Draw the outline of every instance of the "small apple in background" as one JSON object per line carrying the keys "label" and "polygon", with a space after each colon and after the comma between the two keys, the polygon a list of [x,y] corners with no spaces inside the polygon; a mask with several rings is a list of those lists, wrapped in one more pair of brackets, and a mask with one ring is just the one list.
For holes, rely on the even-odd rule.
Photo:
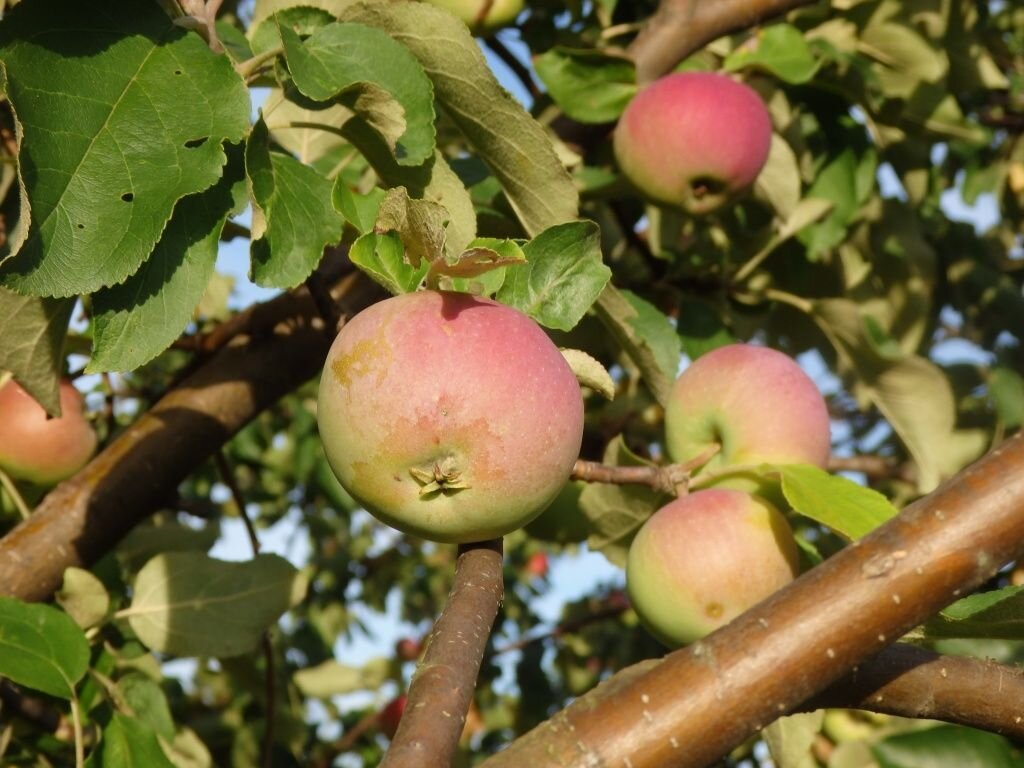
{"label": "small apple in background", "polygon": [[408,698],[406,694],[402,693],[387,704],[381,711],[378,717],[379,724],[382,731],[389,739],[393,739],[398,729],[400,721],[405,710]]}
{"label": "small apple in background", "polygon": [[518,15],[524,9],[524,0],[493,0],[485,18],[481,19],[480,15],[484,10],[486,4],[485,0],[427,0],[430,4],[445,9],[460,19],[468,26],[475,31],[479,30],[491,32],[513,23]]}
{"label": "small apple in background", "polygon": [[549,569],[549,562],[546,553],[542,552],[535,552],[529,556],[525,564],[524,569],[525,573],[533,578],[543,578],[547,576]]}
{"label": "small apple in background", "polygon": [[329,351],[319,388],[318,423],[327,459],[343,487],[380,520],[404,532],[441,542],[475,542],[499,537],[526,524],[548,506],[568,480],[583,439],[583,401],[577,379],[556,346],[533,320],[516,310],[490,300],[455,292],[423,291],[388,298],[363,311],[345,325]]}
{"label": "small apple in background", "polygon": [[11,378],[0,390],[0,468],[14,478],[40,485],[53,485],[73,475],[87,463],[96,449],[97,437],[83,413],[83,397],[69,381],[60,382],[60,402],[62,413],[60,418],[48,419],[45,410],[19,385]]}
{"label": "small apple in background", "polygon": [[798,551],[791,529],[782,514],[766,501],[740,491],[713,489],[698,491],[678,499],[659,509],[641,528],[630,547],[627,560],[627,589],[634,609],[651,634],[670,647],[691,643],[707,635],[793,580],[798,572]]}
{"label": "small apple in background", "polygon": [[764,103],[754,90],[721,74],[702,72],[687,72],[667,75],[643,89],[628,104],[615,130],[614,147],[620,169],[642,194],[653,201],[701,215],[722,206],[752,184],[766,162],[771,144],[772,123]]}
{"label": "small apple in background", "polygon": [[410,638],[403,638],[396,643],[396,654],[397,658],[403,661],[414,661],[418,659],[422,650],[422,643],[416,639]]}
{"label": "small apple in background", "polygon": [[[681,463],[696,458],[716,444],[721,448],[704,466],[705,471],[741,465],[804,463],[826,468],[830,450],[830,420],[825,401],[814,383],[791,358],[773,349],[746,344],[731,344],[708,352],[692,363],[674,383],[665,412],[666,449],[672,460]],[[716,484],[748,490],[760,489],[760,483],[747,477],[725,478]]]}

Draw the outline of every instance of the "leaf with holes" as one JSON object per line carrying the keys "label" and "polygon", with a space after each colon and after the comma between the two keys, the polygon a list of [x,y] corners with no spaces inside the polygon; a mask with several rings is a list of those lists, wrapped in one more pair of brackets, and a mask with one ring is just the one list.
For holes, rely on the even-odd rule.
{"label": "leaf with holes", "polygon": [[120,615],[127,616],[132,629],[150,649],[181,656],[205,656],[228,657],[248,652],[257,646],[261,634],[304,595],[304,584],[295,568],[280,556],[264,554],[245,562],[224,562],[197,552],[177,552],[157,555],[142,568],[135,581],[131,606]]}
{"label": "leaf with holes", "polygon": [[31,216],[30,232],[19,250],[1,263],[0,281],[22,294],[67,297],[120,283],[137,270],[153,250],[179,198],[207,189],[219,180],[226,158],[222,142],[242,140],[249,124],[249,94],[227,57],[214,54],[199,36],[177,27],[155,3],[115,0],[97,4],[65,0],[39,0],[22,4],[5,14],[0,30],[0,58],[6,73],[6,94],[22,129],[18,160],[28,206],[20,216]]}
{"label": "leaf with holes", "polygon": [[235,147],[234,157],[220,182],[211,189],[181,200],[153,253],[141,269],[123,284],[98,291],[93,297],[94,343],[93,356],[86,368],[87,372],[134,370],[153,359],[178,337],[190,320],[212,277],[218,252],[220,233],[229,214],[240,210],[246,201],[244,173],[240,147]]}

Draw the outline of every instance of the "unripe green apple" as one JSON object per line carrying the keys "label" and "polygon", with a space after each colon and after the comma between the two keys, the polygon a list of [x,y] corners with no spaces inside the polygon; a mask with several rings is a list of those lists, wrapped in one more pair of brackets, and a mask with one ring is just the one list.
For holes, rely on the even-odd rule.
{"label": "unripe green apple", "polygon": [[327,459],[344,488],[378,518],[400,530],[439,542],[471,542],[499,537],[536,518],[566,483],[580,450],[583,426],[582,394],[571,368],[539,326],[521,312],[490,300],[452,292],[422,291],[390,298],[363,311],[343,327],[328,355],[319,389],[318,421]]}
{"label": "unripe green apple", "polygon": [[[791,358],[773,349],[746,344],[734,344],[718,348],[701,356],[682,373],[673,386],[665,412],[666,449],[674,462],[686,462],[699,456],[717,443],[721,450],[705,465],[704,470],[715,470],[738,465],[807,463],[825,468],[830,452],[830,421],[825,401],[814,383]],[[721,482],[744,490],[754,490],[754,481],[739,477]]]}
{"label": "unripe green apple", "polygon": [[480,14],[484,10],[485,0],[427,0],[430,4],[443,8],[457,17],[473,30],[493,31],[513,23],[518,15],[524,9],[524,0],[494,0],[490,7],[485,18],[481,19]]}
{"label": "unripe green apple", "polygon": [[45,410],[11,378],[0,390],[0,468],[14,478],[41,485],[53,485],[73,475],[90,460],[96,448],[97,436],[83,414],[83,397],[69,381],[60,382],[59,396],[62,413],[60,418],[48,419]]}
{"label": "unripe green apple", "polygon": [[718,628],[790,582],[798,574],[798,552],[793,535],[783,515],[768,502],[738,490],[712,489],[694,492],[662,507],[640,529],[629,549],[626,575],[628,591],[633,607],[643,623],[653,635],[670,647],[692,643]]}
{"label": "unripe green apple", "polygon": [[705,213],[723,205],[753,183],[766,162],[771,144],[772,126],[769,114],[759,95],[749,87],[721,74],[702,72],[688,72],[666,75],[640,91],[630,102],[621,117],[614,134],[614,148],[620,169],[643,195],[656,202],[681,208],[695,214]]}

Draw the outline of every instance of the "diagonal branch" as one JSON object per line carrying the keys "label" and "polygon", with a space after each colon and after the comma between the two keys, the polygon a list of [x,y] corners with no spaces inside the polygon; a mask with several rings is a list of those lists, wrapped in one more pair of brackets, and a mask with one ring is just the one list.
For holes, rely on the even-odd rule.
{"label": "diagonal branch", "polygon": [[962,594],[966,594],[995,574],[1001,565],[1024,554],[1024,436],[1016,436],[881,527],[839,553],[707,638],[664,658],[655,672],[645,671],[618,682],[615,694],[582,708],[571,709],[556,722],[541,726],[486,763],[488,767],[568,764],[631,765],[635,768],[705,766],[781,715],[790,712]]}
{"label": "diagonal branch", "polygon": [[[64,570],[70,566],[88,566],[112,548],[135,525],[176,497],[178,485],[253,417],[317,374],[330,344],[307,290],[300,288],[269,301],[251,314],[276,318],[273,325],[254,331],[246,340],[235,339],[184,379],[72,478],[52,490],[29,517],[0,540],[0,594],[31,601],[46,599],[60,586]],[[339,286],[346,311],[355,311],[380,297],[379,289],[362,277],[350,275]]]}
{"label": "diagonal branch", "polygon": [[477,544],[460,546],[452,589],[445,608],[429,636],[425,653],[410,687],[406,707],[392,744],[380,768],[421,768],[428,765],[443,768],[451,764],[471,701],[483,656],[503,595],[502,540],[497,539]]}
{"label": "diagonal branch", "polygon": [[643,83],[653,80],[674,68],[680,61],[710,42],[726,34],[752,27],[766,20],[783,14],[795,8],[816,2],[816,0],[661,0],[660,6],[628,49],[636,64],[638,82]]}

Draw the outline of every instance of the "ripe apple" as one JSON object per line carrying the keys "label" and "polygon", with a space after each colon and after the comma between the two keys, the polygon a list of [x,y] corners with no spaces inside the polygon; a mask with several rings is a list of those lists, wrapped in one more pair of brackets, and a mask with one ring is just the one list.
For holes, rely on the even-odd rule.
{"label": "ripe apple", "polygon": [[407,661],[414,661],[418,659],[422,649],[421,642],[413,638],[403,638],[396,642],[396,655],[400,660]]}
{"label": "ripe apple", "polygon": [[378,717],[378,721],[382,730],[389,739],[393,739],[398,729],[400,721],[407,703],[407,695],[403,693],[389,702],[381,711]]}
{"label": "ripe apple", "polygon": [[549,568],[549,563],[546,553],[542,552],[534,552],[527,560],[524,567],[526,574],[533,578],[543,578],[547,575]]}
{"label": "ripe apple", "polygon": [[[773,349],[746,344],[734,344],[718,348],[701,356],[682,373],[673,386],[665,412],[666,449],[675,462],[685,462],[698,456],[717,443],[721,450],[704,465],[705,471],[740,465],[804,463],[825,468],[830,450],[829,417],[825,401],[814,383],[791,358]],[[724,479],[718,484],[748,490],[759,488],[757,481],[742,477]]]}
{"label": "ripe apple", "polygon": [[528,523],[550,503],[568,479],[582,442],[583,406],[579,385],[567,362],[538,325],[516,310],[487,299],[454,292],[424,291],[393,297],[368,308],[344,326],[328,354],[319,389],[318,422],[328,461],[344,488],[381,520],[402,531],[440,542],[473,542],[501,536]]}
{"label": "ripe apple", "polygon": [[513,23],[524,6],[523,0],[494,0],[484,19],[480,19],[480,14],[484,10],[485,0],[427,0],[433,5],[443,8],[457,17],[472,29],[491,32]]}
{"label": "ripe apple", "polygon": [[771,142],[772,126],[769,114],[759,95],[749,87],[721,74],[702,72],[687,72],[667,75],[641,90],[630,102],[621,117],[614,134],[614,148],[620,169],[643,195],[656,202],[681,208],[695,214],[705,213],[723,205],[753,183],[767,160]]}
{"label": "ripe apple", "polygon": [[700,639],[790,582],[798,574],[798,552],[793,535],[783,515],[768,502],[741,491],[710,488],[681,497],[658,510],[640,529],[629,549],[627,561],[627,589],[634,609],[651,634],[673,648]]}
{"label": "ripe apple", "polygon": [[589,522],[579,505],[579,500],[586,483],[579,481],[569,481],[559,493],[551,504],[535,519],[525,526],[525,530],[530,536],[539,540],[563,544],[583,542],[589,536]]}
{"label": "ripe apple", "polygon": [[83,397],[69,381],[62,381],[58,390],[62,414],[60,418],[48,419],[45,411],[24,389],[11,379],[0,390],[0,468],[14,478],[41,485],[53,485],[71,476],[87,463],[95,451],[97,438],[83,413]]}

